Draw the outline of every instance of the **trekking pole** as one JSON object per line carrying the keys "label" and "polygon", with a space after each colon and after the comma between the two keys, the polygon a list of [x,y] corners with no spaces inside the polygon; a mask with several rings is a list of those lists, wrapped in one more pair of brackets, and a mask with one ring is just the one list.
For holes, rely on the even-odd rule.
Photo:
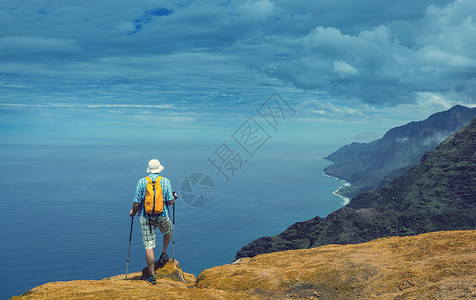
{"label": "trekking pole", "polygon": [[131,240],[132,236],[133,225],[133,221],[134,217],[132,215],[131,220],[131,226],[129,242],[129,247],[127,259],[126,272],[125,279],[127,280],[128,267],[130,255]]}
{"label": "trekking pole", "polygon": [[172,261],[175,262],[175,202],[173,205],[173,257]]}

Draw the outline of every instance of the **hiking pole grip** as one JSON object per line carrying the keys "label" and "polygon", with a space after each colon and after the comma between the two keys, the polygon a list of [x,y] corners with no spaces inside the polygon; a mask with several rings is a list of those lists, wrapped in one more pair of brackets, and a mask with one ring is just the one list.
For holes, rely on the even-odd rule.
{"label": "hiking pole grip", "polygon": [[130,256],[130,251],[132,236],[133,225],[133,221],[134,217],[132,215],[131,217],[131,225],[129,241],[129,248],[128,252],[126,268],[126,272],[125,279],[127,279],[128,269],[129,260]]}

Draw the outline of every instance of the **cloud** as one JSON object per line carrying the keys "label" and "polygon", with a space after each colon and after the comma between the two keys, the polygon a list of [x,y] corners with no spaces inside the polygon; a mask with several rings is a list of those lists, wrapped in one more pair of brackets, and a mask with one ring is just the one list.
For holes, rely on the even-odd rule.
{"label": "cloud", "polygon": [[255,1],[249,0],[244,3],[238,6],[236,9],[237,12],[247,18],[263,21],[270,15],[274,12],[276,8],[273,3],[267,0],[259,0]]}
{"label": "cloud", "polygon": [[[156,105],[174,105],[180,113],[193,112],[213,119],[239,118],[251,111],[275,90],[285,95],[290,102],[304,111],[303,118],[339,118],[346,122],[380,120],[400,123],[397,118],[419,117],[456,103],[471,105],[476,97],[476,74],[474,49],[476,45],[476,2],[466,0],[406,0],[390,2],[373,0],[311,1],[303,0],[175,1],[161,0],[153,3],[147,0],[138,0],[133,3],[118,2],[113,5],[102,1],[69,3],[53,0],[40,3],[19,0],[13,5],[0,4],[0,25],[3,35],[0,40],[1,101],[28,105],[81,104],[81,111],[135,112],[139,115]],[[84,109],[87,105],[97,109]]]}
{"label": "cloud", "polygon": [[131,33],[131,34],[135,34],[139,32],[143,29],[143,27],[149,23],[154,19],[158,17],[168,16],[176,12],[172,9],[164,8],[154,8],[156,9],[147,10],[138,18],[133,20],[134,29]]}
{"label": "cloud", "polygon": [[359,74],[359,70],[344,61],[334,61],[334,65],[333,69],[336,74],[341,78],[346,78],[356,76]]}
{"label": "cloud", "polygon": [[297,107],[300,115],[304,118],[312,117],[316,117],[320,119],[326,119],[330,120],[333,119],[346,120],[369,119],[362,110],[345,106],[340,105],[336,105],[329,102],[320,101],[316,100],[307,100],[300,103]]}
{"label": "cloud", "polygon": [[[476,81],[476,55],[473,50],[476,44],[476,1],[458,0],[444,7],[429,6],[421,19],[383,24],[369,30],[363,30],[355,34],[343,34],[338,28],[318,26],[302,37],[299,43],[305,51],[290,56],[288,60],[280,64],[274,64],[267,67],[267,74],[305,89],[316,89],[326,91],[332,96],[342,98],[357,98],[366,103],[393,105],[416,102],[419,93],[426,92],[449,96],[458,94],[466,99],[474,99],[476,95],[475,85]],[[406,32],[400,28],[417,28],[410,39],[402,34]]]}
{"label": "cloud", "polygon": [[467,57],[466,55],[449,53],[443,50],[439,49],[433,45],[423,47],[415,54],[418,61],[422,64],[430,67],[447,68],[470,68],[476,66],[476,60],[472,58]]}
{"label": "cloud", "polygon": [[86,106],[88,107],[86,108],[145,108],[166,109],[177,109],[176,105],[171,104],[155,105],[149,105],[129,104],[91,104]]}
{"label": "cloud", "polygon": [[173,104],[159,104],[153,105],[143,104],[145,105],[137,104],[104,104],[100,103],[96,104],[82,104],[60,103],[45,103],[41,104],[23,103],[0,103],[0,107],[9,108],[41,108],[39,107],[48,108],[64,108],[85,109],[108,108],[126,109],[131,108],[156,109],[165,109],[172,110],[179,109]]}
{"label": "cloud", "polygon": [[0,52],[7,54],[11,53],[16,55],[28,53],[46,53],[77,52],[81,50],[81,49],[76,40],[71,39],[49,38],[38,37],[30,36],[4,36],[0,38]]}
{"label": "cloud", "polygon": [[396,141],[398,143],[404,144],[405,143],[409,140],[409,137],[405,136],[407,137],[400,138],[396,138],[395,142]]}
{"label": "cloud", "polygon": [[411,86],[403,93],[398,92],[404,84],[400,81],[405,78],[404,74],[410,64],[408,60],[409,49],[399,44],[393,39],[389,27],[380,26],[370,31],[363,31],[355,36],[341,33],[337,28],[331,28],[317,27],[300,40],[302,47],[308,50],[297,57],[292,57],[281,65],[273,66],[267,69],[268,74],[285,81],[291,82],[297,86],[306,89],[318,89],[328,92],[331,96],[343,98],[358,98],[365,102],[374,104],[381,103],[410,102],[414,92]]}

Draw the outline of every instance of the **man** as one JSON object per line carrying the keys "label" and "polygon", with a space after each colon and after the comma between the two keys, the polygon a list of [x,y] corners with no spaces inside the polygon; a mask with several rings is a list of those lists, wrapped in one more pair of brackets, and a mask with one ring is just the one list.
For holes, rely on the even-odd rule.
{"label": "man", "polygon": [[174,204],[177,197],[177,193],[173,192],[169,179],[162,177],[160,180],[160,184],[162,191],[164,205],[163,206],[163,212],[159,214],[149,214],[145,212],[145,207],[144,203],[146,194],[147,178],[148,176],[154,183],[159,176],[159,174],[164,168],[156,158],[149,161],[147,171],[150,175],[140,179],[137,184],[136,193],[133,202],[133,206],[129,214],[133,217],[139,212],[143,241],[146,252],[146,260],[150,275],[146,280],[154,285],[156,284],[155,273],[154,267],[155,263],[154,249],[156,245],[156,227],[160,230],[163,235],[163,249],[159,261],[163,263],[167,262],[169,258],[166,251],[170,241],[172,233],[172,224],[168,215],[167,205],[171,205]]}

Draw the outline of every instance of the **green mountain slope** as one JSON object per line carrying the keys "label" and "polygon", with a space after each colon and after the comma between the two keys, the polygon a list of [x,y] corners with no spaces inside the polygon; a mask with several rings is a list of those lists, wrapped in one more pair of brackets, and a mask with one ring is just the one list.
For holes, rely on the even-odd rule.
{"label": "green mountain slope", "polygon": [[365,242],[379,237],[412,235],[421,233],[445,230],[476,229],[476,117],[465,126],[446,139],[432,151],[425,153],[420,163],[412,168],[404,175],[394,180],[389,185],[357,196],[346,206],[332,213],[325,218],[317,217],[307,221],[296,223],[277,236],[260,238],[245,246],[237,252],[236,258],[249,257],[259,254],[285,250],[315,247],[327,244],[351,244]]}
{"label": "green mountain slope", "polygon": [[381,139],[368,143],[353,143],[340,148],[325,158],[335,163],[325,169],[326,174],[343,179],[350,182],[352,186],[343,188],[338,192],[347,197],[352,198],[358,194],[386,184],[393,179],[403,174],[412,166],[418,164],[425,152],[432,150],[447,137],[476,116],[476,109],[457,105],[447,111],[437,113],[422,121],[414,122],[389,130]]}

